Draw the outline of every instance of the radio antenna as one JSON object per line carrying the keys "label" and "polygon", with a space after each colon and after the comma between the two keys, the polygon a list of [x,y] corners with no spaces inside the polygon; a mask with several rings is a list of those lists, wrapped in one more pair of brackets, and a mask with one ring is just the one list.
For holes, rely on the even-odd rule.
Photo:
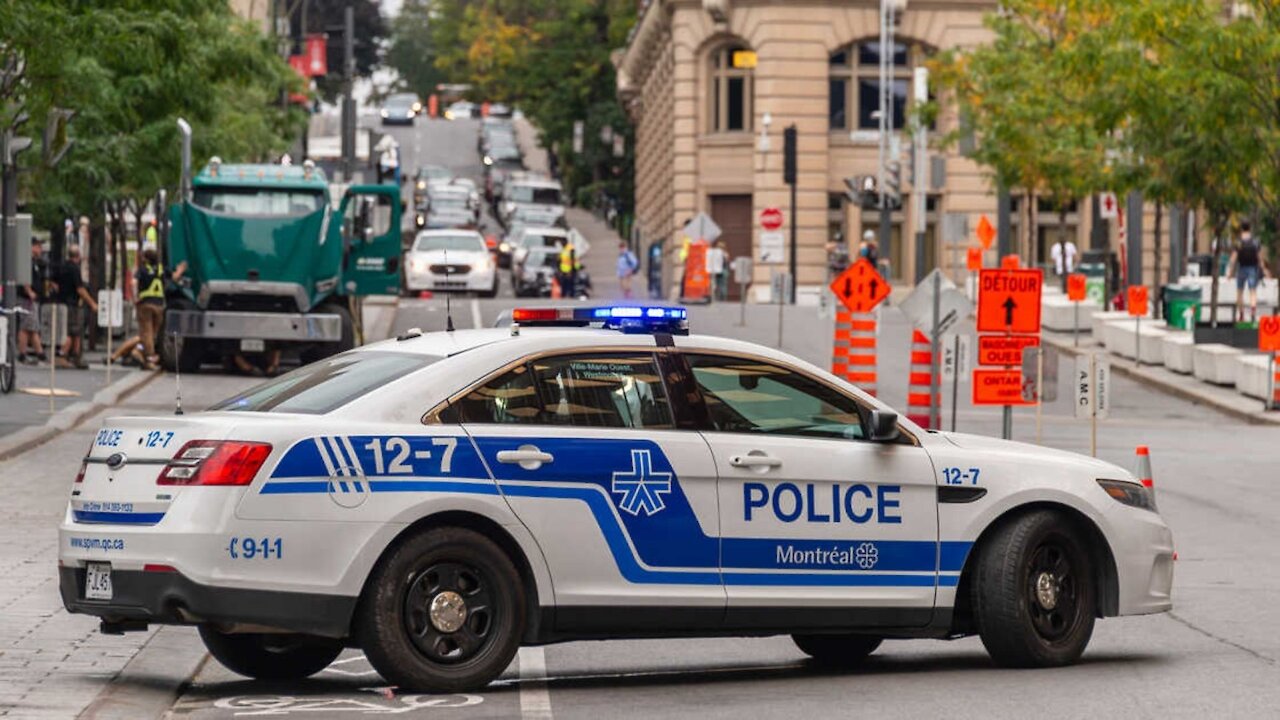
{"label": "radio antenna", "polygon": [[181,361],[182,355],[183,337],[174,331],[171,336],[175,352],[174,359],[175,383],[175,415],[184,415],[182,404],[181,389]]}
{"label": "radio antenna", "polygon": [[[455,329],[451,313],[451,293],[447,288],[445,293],[446,303],[446,332],[454,332]],[[442,250],[443,254],[446,280],[446,287],[449,283],[451,267],[447,257],[447,247]]]}

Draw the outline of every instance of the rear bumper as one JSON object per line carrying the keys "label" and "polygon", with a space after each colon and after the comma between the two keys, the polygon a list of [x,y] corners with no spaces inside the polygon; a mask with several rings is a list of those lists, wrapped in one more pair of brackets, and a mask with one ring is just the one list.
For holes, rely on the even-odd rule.
{"label": "rear bumper", "polygon": [[175,333],[184,338],[229,339],[252,338],[256,339],[307,342],[339,342],[342,337],[341,318],[335,314],[312,314],[223,311],[169,310],[166,315],[165,333]]}
{"label": "rear bumper", "polygon": [[350,623],[357,597],[219,587],[199,584],[177,572],[150,572],[112,569],[113,600],[108,601],[84,600],[85,569],[81,567],[59,567],[60,590],[64,606],[68,612],[96,616],[109,621],[130,620],[161,624],[237,623],[255,625],[334,638],[343,638],[349,634]]}

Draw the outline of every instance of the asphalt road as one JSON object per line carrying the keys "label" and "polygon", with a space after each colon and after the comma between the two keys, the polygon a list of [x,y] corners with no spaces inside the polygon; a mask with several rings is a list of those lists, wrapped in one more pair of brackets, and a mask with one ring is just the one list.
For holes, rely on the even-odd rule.
{"label": "asphalt road", "polygon": [[[252,683],[207,660],[172,705],[170,718],[292,717],[336,718],[386,714],[448,718],[653,718],[657,717],[760,718],[881,716],[971,718],[1011,717],[1062,718],[1274,717],[1280,705],[1280,551],[1273,539],[1280,507],[1280,486],[1275,481],[1277,430],[1244,424],[1115,377],[1113,415],[1100,432],[1100,456],[1128,466],[1138,443],[1151,446],[1161,512],[1173,528],[1180,559],[1176,569],[1173,614],[1100,621],[1081,664],[1057,670],[1016,671],[993,668],[978,640],[886,642],[863,669],[844,672],[827,671],[807,661],[787,638],[583,642],[524,649],[500,680],[478,694],[432,696],[399,695],[386,689],[359,652],[351,651],[310,681],[280,684]],[[34,509],[0,516],[7,546],[30,548],[21,559],[4,558],[9,573],[54,560],[55,544],[48,542],[90,429],[86,426],[34,454],[0,465],[0,483],[12,505],[27,503]],[[27,678],[31,691],[6,705],[5,683],[15,676],[0,652],[0,715],[54,717],[65,692],[88,686],[103,670],[77,665],[51,668],[47,679]],[[440,121],[417,126],[420,161],[474,168],[474,123]],[[692,324],[720,334],[776,342],[776,308],[750,307],[746,327],[739,327],[734,305],[695,309]],[[896,405],[905,389],[888,380],[904,373],[907,327],[891,310],[884,315],[881,339],[882,397]],[[787,311],[782,346],[821,364],[829,348],[811,311]],[[1088,430],[1060,401],[1046,408],[1042,441],[1047,446],[1087,451]],[[443,328],[445,300],[402,300],[392,328]],[[513,299],[475,300],[459,297],[451,302],[456,327],[487,326]],[[45,641],[51,652],[67,654],[96,638],[90,618],[60,615],[61,632]],[[999,415],[962,406],[958,425],[963,431],[998,434]],[[0,589],[0,612],[56,601],[46,589],[11,597]],[[131,411],[167,412],[169,397],[155,383]],[[152,681],[125,675],[114,683],[122,693],[147,691]],[[1018,413],[1014,437],[1029,440],[1035,432],[1032,414]],[[200,388],[225,394],[242,379],[219,379]],[[0,625],[16,637],[27,620],[21,617]]]}

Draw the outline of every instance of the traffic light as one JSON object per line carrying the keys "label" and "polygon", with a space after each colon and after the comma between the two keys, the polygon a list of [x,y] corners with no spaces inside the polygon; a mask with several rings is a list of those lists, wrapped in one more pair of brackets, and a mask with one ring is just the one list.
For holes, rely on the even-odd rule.
{"label": "traffic light", "polygon": [[884,189],[885,203],[888,209],[899,209],[902,204],[902,190],[901,163],[896,160],[890,160],[885,167],[886,184]]}
{"label": "traffic light", "polygon": [[796,157],[797,149],[797,133],[796,126],[793,124],[784,129],[784,148],[783,152],[784,160],[784,183],[791,185],[796,184],[797,168],[797,161]]}
{"label": "traffic light", "polygon": [[875,175],[862,175],[843,179],[846,186],[846,196],[850,202],[863,209],[873,209],[877,207],[879,202]]}

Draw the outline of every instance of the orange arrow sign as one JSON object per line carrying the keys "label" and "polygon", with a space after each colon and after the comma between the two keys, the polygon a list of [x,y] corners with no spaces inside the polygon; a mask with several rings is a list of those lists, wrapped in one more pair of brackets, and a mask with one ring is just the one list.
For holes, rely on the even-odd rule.
{"label": "orange arrow sign", "polygon": [[1043,279],[1042,271],[1038,269],[985,269],[979,272],[977,327],[978,332],[1007,332],[1027,334],[1039,334],[1041,327],[1041,298]]}
{"label": "orange arrow sign", "polygon": [[851,312],[860,313],[870,312],[890,294],[891,289],[889,284],[866,258],[860,258],[831,283],[830,288],[833,292]]}

